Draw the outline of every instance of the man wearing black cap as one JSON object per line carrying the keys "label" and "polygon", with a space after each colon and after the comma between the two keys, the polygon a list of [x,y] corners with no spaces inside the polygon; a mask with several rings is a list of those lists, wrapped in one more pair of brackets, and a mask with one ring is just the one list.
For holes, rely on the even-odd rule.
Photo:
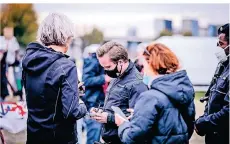
{"label": "man wearing black cap", "polygon": [[209,88],[204,98],[200,99],[207,102],[205,109],[204,114],[196,120],[195,125],[196,129],[195,129],[198,135],[203,136],[205,135],[205,143],[208,144],[229,144],[229,24],[225,24],[218,29],[218,40],[217,45],[220,49],[221,51],[217,53],[216,54],[217,57],[219,61],[217,68]]}

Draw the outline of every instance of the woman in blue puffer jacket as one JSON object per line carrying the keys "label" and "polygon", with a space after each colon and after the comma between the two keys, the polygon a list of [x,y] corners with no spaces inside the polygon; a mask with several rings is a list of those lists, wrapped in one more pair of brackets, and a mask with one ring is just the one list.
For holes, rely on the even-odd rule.
{"label": "woman in blue puffer jacket", "polygon": [[159,43],[154,43],[156,44],[151,44],[146,48],[149,53],[149,62],[148,64],[151,71],[149,75],[152,79],[148,85],[150,89],[147,91],[142,93],[139,99],[135,105],[133,117],[131,118],[129,122],[125,122],[120,116],[116,114],[116,123],[119,127],[119,136],[122,142],[128,144],[141,144],[145,143],[156,144],[185,144],[189,143],[190,138],[193,133],[194,127],[195,114],[194,97],[194,90],[192,84],[189,79],[185,70],[179,70],[179,63],[178,59],[172,51],[164,45]]}

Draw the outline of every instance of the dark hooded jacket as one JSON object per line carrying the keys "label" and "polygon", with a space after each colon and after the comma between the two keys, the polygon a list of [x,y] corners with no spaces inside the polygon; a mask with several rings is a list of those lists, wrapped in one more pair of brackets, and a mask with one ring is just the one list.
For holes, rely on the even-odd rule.
{"label": "dark hooded jacket", "polygon": [[45,47],[38,43],[30,43],[27,47],[26,53],[22,62],[23,66],[23,82],[25,87],[27,104],[28,109],[27,132],[27,144],[49,144],[53,143],[58,144],[69,144],[76,143],[74,132],[74,128],[76,123],[76,120],[82,118],[86,113],[86,108],[84,104],[79,104],[78,87],[78,83],[77,72],[75,64],[65,55],[50,48]]}
{"label": "dark hooded jacket", "polygon": [[210,88],[209,86],[210,89],[205,95],[209,97],[208,101],[206,104],[204,114],[197,119],[196,122],[196,128],[198,132],[199,135],[204,136],[205,134],[205,143],[208,144],[217,144],[215,143],[224,144],[229,144],[229,111],[230,113],[229,103],[229,56],[228,59],[224,62],[218,63],[221,64],[222,73],[220,70],[220,76],[214,76],[216,77],[215,82],[211,83]]}
{"label": "dark hooded jacket", "polygon": [[150,90],[142,93],[137,102],[134,109],[134,115],[130,122],[126,122],[122,124],[119,128],[119,136],[124,143],[129,144],[141,144],[145,143],[152,144],[187,144],[193,132],[194,128],[195,113],[194,100],[194,90],[190,81],[187,75],[185,70],[179,71],[172,74],[165,75],[154,80],[153,81],[150,87]]}

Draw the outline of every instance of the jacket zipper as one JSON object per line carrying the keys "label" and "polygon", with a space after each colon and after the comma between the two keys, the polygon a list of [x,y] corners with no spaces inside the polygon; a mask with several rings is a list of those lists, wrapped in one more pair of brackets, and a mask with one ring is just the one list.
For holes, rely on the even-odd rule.
{"label": "jacket zipper", "polygon": [[104,111],[107,103],[110,97],[110,93],[113,89],[111,88],[113,87],[119,82],[119,78],[118,81],[114,82],[114,83],[111,87],[109,93],[107,97],[108,97],[105,102],[103,109],[103,111]]}

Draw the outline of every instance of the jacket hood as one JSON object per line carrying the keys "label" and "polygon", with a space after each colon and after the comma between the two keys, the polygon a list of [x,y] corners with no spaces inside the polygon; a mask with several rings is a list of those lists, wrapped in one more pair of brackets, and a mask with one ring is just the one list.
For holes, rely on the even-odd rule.
{"label": "jacket hood", "polygon": [[53,48],[48,48],[38,43],[34,42],[32,43],[31,43],[27,46],[26,53],[23,59],[22,64],[24,70],[29,72],[38,73],[43,71],[46,69],[57,60],[63,57],[68,57],[68,56],[60,52],[58,52],[52,49]]}
{"label": "jacket hood", "polygon": [[165,75],[156,79],[152,81],[152,83],[150,87],[151,89],[155,89],[162,92],[163,93],[170,99],[170,101],[176,105],[180,105],[187,106],[193,101],[194,97],[194,91],[193,86],[189,79],[185,70],[183,70],[171,74]]}

